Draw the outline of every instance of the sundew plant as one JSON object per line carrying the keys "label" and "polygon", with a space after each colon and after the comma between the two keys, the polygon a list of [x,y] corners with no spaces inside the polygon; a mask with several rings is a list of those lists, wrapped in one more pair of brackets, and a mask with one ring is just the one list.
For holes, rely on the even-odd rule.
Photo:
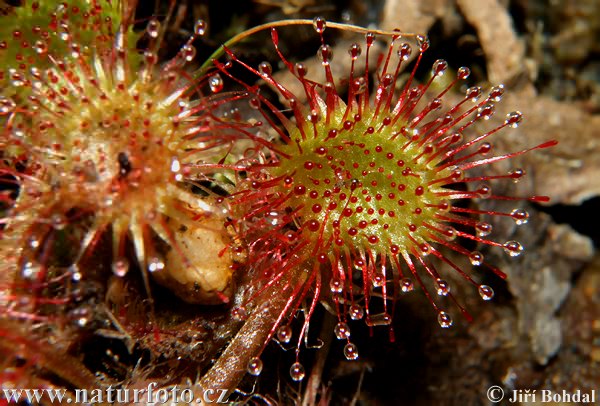
{"label": "sundew plant", "polygon": [[[519,225],[527,223],[529,214],[519,206],[518,201],[547,202],[544,196],[514,197],[494,194],[492,183],[499,181],[520,181],[526,171],[517,167],[505,173],[482,175],[478,169],[534,150],[554,146],[555,140],[505,155],[494,155],[491,141],[496,133],[517,127],[523,119],[521,111],[510,112],[500,126],[484,128],[506,90],[499,84],[486,91],[477,86],[467,87],[459,101],[448,101],[452,93],[471,75],[468,67],[460,67],[451,79],[447,61],[439,59],[432,66],[426,83],[415,81],[430,42],[424,36],[387,32],[388,51],[373,53],[377,33],[350,27],[332,27],[364,32],[364,41],[350,45],[348,54],[335,57],[350,59],[350,70],[341,82],[348,86],[340,91],[333,75],[333,48],[324,41],[325,20],[317,17],[312,23],[323,44],[316,50],[326,79],[322,82],[314,81],[303,62],[293,63],[280,51],[278,30],[271,27],[272,43],[289,76],[285,83],[274,75],[268,61],[252,66],[226,47],[225,51],[234,63],[242,66],[276,92],[284,107],[268,97],[260,85],[241,82],[229,74],[225,64],[216,63],[223,73],[245,88],[251,98],[248,103],[263,116],[258,129],[277,133],[274,141],[262,141],[238,163],[236,191],[222,201],[228,205],[234,230],[248,245],[247,267],[254,271],[259,292],[232,310],[242,320],[257,311],[264,317],[261,301],[274,295],[284,298],[272,306],[274,322],[265,335],[264,346],[272,336],[285,345],[293,339],[292,323],[302,308],[303,326],[295,336],[296,362],[290,367],[291,378],[299,382],[306,375],[298,355],[309,330],[311,318],[319,302],[329,303],[337,319],[333,334],[346,342],[343,353],[348,360],[358,359],[358,347],[352,342],[348,321],[364,319],[367,326],[387,325],[393,341],[394,301],[416,288],[421,289],[436,313],[440,327],[447,328],[454,323],[450,311],[439,304],[437,297],[448,297],[466,318],[471,318],[453,293],[443,274],[455,271],[475,287],[484,301],[494,297],[493,287],[478,282],[448,257],[448,251],[467,257],[473,266],[486,269],[504,279],[505,274],[484,259],[483,253],[462,247],[465,240],[498,248],[511,257],[519,256],[525,248],[517,241],[498,241],[491,237],[492,225],[481,217],[503,216]],[[479,199],[513,200],[516,208],[509,212],[482,211],[475,206]],[[262,364],[259,358],[252,358],[247,372],[258,375]],[[303,93],[295,93],[288,87],[290,82]]]}
{"label": "sundew plant", "polygon": [[[20,329],[30,330],[40,343],[27,345],[23,351],[3,356],[3,367],[13,368],[20,358],[39,357],[40,348],[54,341],[60,347],[107,322],[119,324],[115,317],[108,318],[99,305],[110,292],[109,277],[126,278],[131,268],[137,269],[143,286],[135,305],[127,302],[125,292],[117,294],[123,321],[150,326],[156,340],[160,341],[151,285],[157,283],[167,287],[188,303],[220,304],[229,302],[234,264],[230,253],[219,253],[230,241],[224,227],[224,217],[213,209],[210,198],[202,198],[192,191],[196,177],[188,163],[218,161],[228,149],[227,128],[222,127],[217,138],[213,132],[220,122],[212,113],[237,95],[218,96],[223,80],[217,75],[190,76],[185,68],[197,55],[193,42],[205,33],[205,21],[197,21],[190,36],[173,57],[165,61],[157,60],[165,29],[157,18],[149,19],[143,32],[132,32],[136,2],[83,2],[30,3],[5,11],[5,20],[18,22],[10,33],[14,41],[2,41],[5,86],[0,97],[2,159],[0,172],[3,188],[0,251],[0,313],[7,342],[19,340]],[[11,384],[30,382],[27,373]],[[143,50],[136,49],[138,40],[146,44]],[[207,246],[199,254],[194,244]]]}

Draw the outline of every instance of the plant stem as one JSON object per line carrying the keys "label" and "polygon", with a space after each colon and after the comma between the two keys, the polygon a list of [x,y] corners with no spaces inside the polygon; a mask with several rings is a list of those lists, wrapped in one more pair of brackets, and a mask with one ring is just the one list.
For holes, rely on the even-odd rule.
{"label": "plant stem", "polygon": [[[226,48],[229,48],[256,33],[265,30],[280,27],[284,27],[298,25],[313,25],[313,20],[305,19],[288,19],[262,24],[244,31],[231,38],[214,51],[201,66],[196,72],[194,76],[201,76],[206,73],[213,60],[220,58],[224,53]],[[369,29],[362,27],[348,24],[332,22],[327,21],[327,27],[367,34],[369,32],[381,35],[392,36],[413,37],[417,35],[413,33],[404,33],[393,31],[374,29]]]}
{"label": "plant stem", "polygon": [[303,266],[299,266],[290,270],[279,282],[267,287],[254,301],[259,305],[254,308],[243,326],[210,370],[203,376],[198,385],[197,396],[211,389],[215,391],[227,390],[228,395],[235,390],[247,371],[247,366],[251,359],[260,355],[273,334],[278,320],[287,307],[291,295],[305,283],[307,274]]}

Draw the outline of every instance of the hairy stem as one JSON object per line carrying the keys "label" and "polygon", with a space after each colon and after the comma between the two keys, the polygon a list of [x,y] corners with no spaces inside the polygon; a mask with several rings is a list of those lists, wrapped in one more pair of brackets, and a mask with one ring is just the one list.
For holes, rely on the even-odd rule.
{"label": "hairy stem", "polygon": [[259,356],[273,334],[277,321],[286,309],[290,296],[305,282],[307,274],[301,265],[289,271],[279,282],[268,286],[254,301],[259,304],[251,313],[240,330],[213,366],[202,378],[199,383],[199,390],[203,392],[209,390],[225,390],[229,393],[233,392],[246,373],[248,364],[252,358]]}
{"label": "hairy stem", "polygon": [[[214,51],[212,55],[201,65],[197,72],[197,76],[201,76],[206,73],[213,60],[220,58],[224,53],[226,49],[240,42],[258,32],[269,29],[280,27],[286,27],[296,25],[313,25],[313,20],[305,19],[288,19],[262,24],[244,31],[234,36]],[[417,35],[413,33],[403,33],[392,31],[373,29],[369,29],[362,27],[349,24],[337,23],[327,21],[327,27],[350,31],[365,34],[370,32],[375,34],[391,36],[393,35],[405,37],[413,37]]]}

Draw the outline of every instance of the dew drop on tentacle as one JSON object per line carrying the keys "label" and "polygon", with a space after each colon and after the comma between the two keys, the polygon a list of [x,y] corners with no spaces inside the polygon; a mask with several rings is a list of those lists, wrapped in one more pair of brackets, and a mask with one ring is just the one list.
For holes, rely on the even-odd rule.
{"label": "dew drop on tentacle", "polygon": [[367,83],[364,77],[359,77],[354,80],[352,84],[354,93],[357,95],[364,93],[367,89]]}
{"label": "dew drop on tentacle", "polygon": [[431,100],[428,105],[428,108],[432,110],[438,110],[441,108],[443,101],[442,103],[442,99],[438,98],[435,98]]}
{"label": "dew drop on tentacle", "polygon": [[357,346],[354,344],[349,342],[344,346],[344,350],[343,351],[345,356],[347,360],[355,360],[359,358],[358,350]]}
{"label": "dew drop on tentacle", "polygon": [[468,88],[465,93],[465,95],[467,99],[471,99],[472,102],[476,102],[481,97],[482,91],[481,87],[477,86],[473,86],[473,87]]}
{"label": "dew drop on tentacle", "polygon": [[264,77],[269,77],[272,73],[272,67],[270,63],[266,61],[262,61],[258,66],[258,70],[260,74]]}
{"label": "dew drop on tentacle", "polygon": [[478,236],[486,236],[492,233],[492,226],[490,223],[484,222],[478,222],[475,227],[477,231]]}
{"label": "dew drop on tentacle", "polygon": [[314,18],[313,22],[313,26],[315,30],[318,34],[321,34],[325,31],[326,27],[326,20],[322,17],[319,16]]}
{"label": "dew drop on tentacle", "polygon": [[408,60],[410,56],[412,53],[412,49],[410,45],[406,43],[403,43],[398,50],[398,56],[404,61]]}
{"label": "dew drop on tentacle", "polygon": [[479,293],[483,300],[487,301],[492,299],[494,296],[494,292],[492,288],[490,286],[486,285],[480,285],[478,288]]}
{"label": "dew drop on tentacle", "polygon": [[460,67],[457,72],[457,78],[461,80],[465,80],[466,79],[470,76],[471,72],[471,70],[467,67]]}
{"label": "dew drop on tentacle", "polygon": [[432,67],[432,75],[438,77],[443,75],[447,69],[448,65],[448,64],[445,60],[439,59],[434,62],[434,63]]}
{"label": "dew drop on tentacle", "polygon": [[522,209],[514,209],[510,214],[513,219],[517,225],[522,225],[527,223],[529,218],[529,216],[528,212]]}
{"label": "dew drop on tentacle", "polygon": [[365,40],[367,47],[368,47],[372,46],[376,38],[376,37],[375,33],[371,32],[369,32],[365,34]]}
{"label": "dew drop on tentacle", "polygon": [[509,256],[514,257],[519,256],[524,249],[523,247],[519,242],[515,241],[507,241],[503,246],[505,251]]}
{"label": "dew drop on tentacle", "polygon": [[195,58],[196,54],[196,49],[193,45],[189,44],[185,44],[181,49],[181,54],[186,62],[190,62]]}
{"label": "dew drop on tentacle", "polygon": [[151,272],[157,272],[162,270],[165,268],[165,264],[164,259],[158,256],[153,256],[148,262],[148,271]]}
{"label": "dew drop on tentacle", "polygon": [[307,69],[305,64],[301,63],[296,63],[295,66],[298,77],[302,78],[306,76],[307,73]]}
{"label": "dew drop on tentacle", "polygon": [[381,83],[381,87],[382,86],[385,88],[389,87],[394,81],[394,79],[393,75],[388,73],[383,76],[380,83]]}
{"label": "dew drop on tentacle", "polygon": [[247,366],[247,372],[252,375],[255,376],[259,376],[262,371],[263,367],[263,363],[262,362],[258,357],[253,357],[249,362]]}
{"label": "dew drop on tentacle", "polygon": [[453,227],[449,226],[445,226],[442,230],[442,234],[445,240],[450,242],[455,240],[458,234],[457,231]]}
{"label": "dew drop on tentacle", "polygon": [[449,328],[453,323],[451,316],[447,313],[441,310],[438,314],[438,322],[442,328]]}
{"label": "dew drop on tentacle", "polygon": [[276,335],[278,341],[285,344],[289,343],[292,337],[292,330],[290,326],[288,325],[283,325],[278,328]]}
{"label": "dew drop on tentacle", "polygon": [[335,336],[339,339],[346,339],[350,337],[350,330],[349,326],[345,323],[344,322],[340,322],[338,323],[337,323],[334,329]]}
{"label": "dew drop on tentacle", "polygon": [[321,61],[323,65],[329,65],[333,57],[333,51],[330,45],[324,44],[319,48],[318,52],[318,56]]}
{"label": "dew drop on tentacle", "polygon": [[403,293],[407,293],[413,291],[414,289],[414,284],[411,278],[405,277],[400,280],[400,288]]}
{"label": "dew drop on tentacle", "polygon": [[514,128],[518,127],[522,120],[523,116],[521,112],[519,111],[513,111],[515,112],[508,113],[505,122],[505,124]]}
{"label": "dew drop on tentacle", "polygon": [[126,258],[122,257],[114,259],[111,266],[111,267],[114,274],[119,277],[123,277],[126,275],[129,270],[129,262]]}
{"label": "dew drop on tentacle", "polygon": [[202,36],[205,34],[207,26],[206,21],[202,19],[198,19],[195,24],[194,27],[194,34],[198,36]]}
{"label": "dew drop on tentacle", "polygon": [[472,251],[469,255],[469,259],[472,265],[477,266],[481,265],[483,262],[484,258],[483,254],[478,251]]}
{"label": "dew drop on tentacle", "polygon": [[[414,100],[420,97],[422,93],[422,89],[419,87],[412,87],[408,92],[408,99],[410,100]],[[418,133],[418,129],[416,128],[415,128],[413,129],[412,130],[415,135],[419,134]]]}
{"label": "dew drop on tentacle", "polygon": [[252,97],[254,98],[250,98],[248,102],[249,106],[253,109],[256,110],[260,109],[261,105],[261,102],[259,98],[257,97]]}
{"label": "dew drop on tentacle", "polygon": [[493,104],[486,104],[478,109],[477,113],[477,117],[485,120],[489,120],[493,115],[495,111],[495,108]]}
{"label": "dew drop on tentacle", "polygon": [[223,88],[224,84],[223,80],[219,74],[214,74],[208,79],[210,90],[214,93],[216,93],[220,92]]}
{"label": "dew drop on tentacle", "polygon": [[160,32],[161,25],[159,21],[155,19],[151,19],[148,23],[146,29],[146,30],[148,34],[151,38],[157,38]]}
{"label": "dew drop on tentacle", "polygon": [[349,55],[351,56],[352,60],[355,60],[361,55],[362,51],[362,50],[359,44],[357,43],[353,43],[348,50]]}
{"label": "dew drop on tentacle", "polygon": [[373,283],[373,287],[378,287],[376,288],[382,287],[385,285],[386,279],[384,274],[380,272],[378,272],[373,276],[372,285]]}
{"label": "dew drop on tentacle", "polygon": [[343,283],[338,279],[332,279],[330,282],[330,289],[331,293],[335,294],[339,294],[343,292]]}
{"label": "dew drop on tentacle", "polygon": [[450,287],[447,281],[438,278],[436,281],[437,287],[437,294],[441,296],[446,296],[448,295],[450,291]]}
{"label": "dew drop on tentacle", "polygon": [[456,166],[452,168],[451,169],[450,177],[452,181],[457,182],[461,181],[464,177],[464,171],[460,168],[457,166]]}
{"label": "dew drop on tentacle", "polygon": [[303,366],[298,362],[295,362],[290,368],[290,375],[293,380],[298,382],[304,379],[305,375],[305,370]]}
{"label": "dew drop on tentacle", "polygon": [[495,102],[499,102],[502,98],[504,94],[504,86],[505,85],[502,84],[495,86],[490,90],[489,96],[489,99]]}
{"label": "dew drop on tentacle", "polygon": [[427,51],[430,45],[430,42],[428,37],[427,36],[417,35],[417,43],[421,52],[423,52]]}
{"label": "dew drop on tentacle", "polygon": [[509,172],[509,177],[512,178],[514,183],[518,183],[522,177],[526,174],[525,170],[521,169],[520,167]]}
{"label": "dew drop on tentacle", "polygon": [[492,196],[492,190],[490,186],[486,184],[481,184],[477,190],[476,193],[477,193],[477,197],[481,199],[486,199]]}
{"label": "dew drop on tentacle", "polygon": [[350,306],[349,311],[349,315],[352,320],[359,320],[363,318],[364,316],[364,311],[363,307],[357,304],[354,304]]}

